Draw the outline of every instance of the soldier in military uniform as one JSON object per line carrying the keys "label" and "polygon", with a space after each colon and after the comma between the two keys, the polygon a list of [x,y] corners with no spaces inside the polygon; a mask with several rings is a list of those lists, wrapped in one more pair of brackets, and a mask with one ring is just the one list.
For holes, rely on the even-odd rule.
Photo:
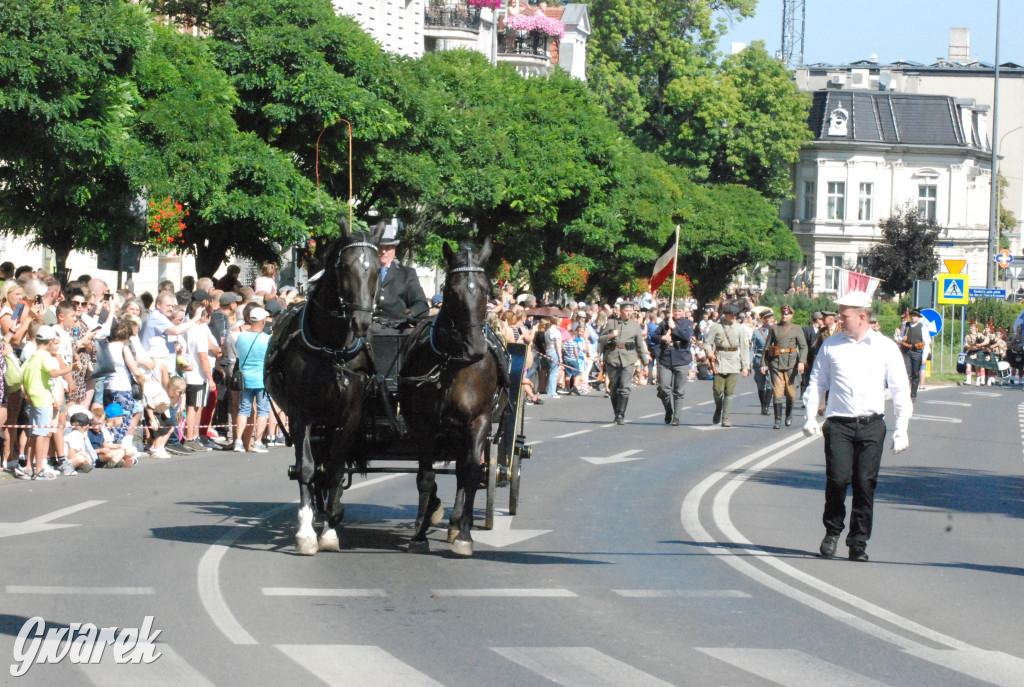
{"label": "soldier in military uniform", "polygon": [[704,348],[714,368],[713,390],[715,405],[713,424],[721,423],[723,427],[731,427],[730,413],[736,386],[739,376],[746,377],[749,373],[749,344],[743,326],[736,322],[736,318],[741,308],[733,302],[722,309],[723,322],[710,325],[704,340]]}
{"label": "soldier in military uniform", "polygon": [[910,382],[912,400],[916,399],[920,378],[923,350],[925,346],[925,335],[920,311],[915,309],[909,313],[910,321],[905,323],[902,328],[899,343]]}
{"label": "soldier in military uniform", "polygon": [[658,387],[657,393],[665,408],[665,424],[678,426],[684,398],[684,389],[692,359],[690,347],[693,336],[693,323],[687,315],[685,299],[676,299],[671,318],[665,318],[658,326],[654,335],[655,342],[659,344],[658,369],[657,381]]}
{"label": "soldier in military uniform", "polygon": [[611,400],[616,424],[623,425],[626,408],[628,404],[634,365],[640,358],[644,365],[650,364],[645,342],[644,327],[633,318],[634,308],[632,302],[626,301],[620,305],[620,318],[609,318],[599,339],[599,344],[604,356],[604,369],[609,396]]}
{"label": "soldier in military uniform", "polygon": [[788,306],[781,306],[782,322],[771,329],[765,350],[763,366],[765,370],[770,370],[773,382],[774,410],[775,419],[772,429],[780,429],[782,423],[783,397],[785,397],[785,426],[792,426],[792,411],[801,377],[805,371],[808,349],[804,333],[798,326],[793,324],[793,309]]}
{"label": "soldier in military uniform", "polygon": [[766,307],[761,316],[761,326],[754,330],[751,340],[751,367],[753,371],[758,393],[762,415],[769,415],[768,407],[771,403],[773,395],[771,382],[762,363],[764,350],[768,340],[770,329],[775,322],[773,311]]}

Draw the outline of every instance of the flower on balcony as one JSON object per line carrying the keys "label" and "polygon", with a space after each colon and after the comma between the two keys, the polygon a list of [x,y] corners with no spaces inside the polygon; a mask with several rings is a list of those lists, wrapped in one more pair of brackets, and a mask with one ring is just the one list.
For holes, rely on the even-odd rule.
{"label": "flower on balcony", "polygon": [[473,7],[477,7],[493,9],[499,9],[501,5],[501,0],[468,0],[468,6]]}
{"label": "flower on balcony", "polygon": [[537,14],[508,16],[505,20],[505,27],[512,30],[519,31],[536,31],[542,34],[560,38],[564,36],[565,30],[564,24],[560,20],[547,16],[542,13]]}

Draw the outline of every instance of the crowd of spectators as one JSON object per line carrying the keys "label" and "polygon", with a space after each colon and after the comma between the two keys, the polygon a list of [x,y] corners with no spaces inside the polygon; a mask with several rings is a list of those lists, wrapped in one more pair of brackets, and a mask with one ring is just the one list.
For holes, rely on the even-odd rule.
{"label": "crowd of spectators", "polygon": [[[281,441],[277,417],[263,386],[263,361],[274,316],[300,297],[296,288],[278,286],[276,265],[265,264],[251,287],[241,284],[239,266],[230,265],[221,279],[185,277],[180,285],[162,281],[156,293],[136,294],[126,287],[112,292],[104,281],[83,274],[64,285],[46,271],[4,263],[0,268],[0,323],[4,352],[0,362],[0,418],[3,467],[19,479],[48,480],[102,468],[131,467],[147,456],[158,459],[217,449],[261,453]],[[243,384],[234,390],[230,381],[237,362]]]}

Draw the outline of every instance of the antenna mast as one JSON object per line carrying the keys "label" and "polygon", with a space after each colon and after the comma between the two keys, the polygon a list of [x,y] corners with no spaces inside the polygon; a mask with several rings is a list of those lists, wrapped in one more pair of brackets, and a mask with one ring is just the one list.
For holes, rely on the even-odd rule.
{"label": "antenna mast", "polygon": [[788,69],[792,71],[803,65],[804,59],[805,0],[783,0],[783,11],[781,59]]}

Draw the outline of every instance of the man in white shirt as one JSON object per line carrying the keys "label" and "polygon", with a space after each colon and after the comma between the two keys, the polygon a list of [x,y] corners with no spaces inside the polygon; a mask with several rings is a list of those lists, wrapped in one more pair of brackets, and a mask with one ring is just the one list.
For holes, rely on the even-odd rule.
{"label": "man in white shirt", "polygon": [[[884,413],[886,384],[891,391],[896,418],[892,449],[897,454],[909,446],[907,432],[912,410],[909,381],[900,351],[895,343],[870,327],[871,297],[863,292],[850,292],[838,301],[841,330],[824,341],[815,360],[803,401],[809,415],[803,431],[810,436],[822,432],[824,436],[827,479],[823,520],[826,534],[820,545],[821,556],[828,558],[834,556],[839,536],[844,528],[846,491],[852,483],[853,496],[849,532],[846,539],[850,560],[867,562],[866,543],[871,534],[874,496],[886,432]],[[824,425],[820,428],[813,413],[826,391],[828,395]]]}
{"label": "man in white shirt", "polygon": [[183,356],[190,364],[183,374],[186,384],[186,405],[187,409],[184,446],[194,451],[207,451],[212,449],[199,441],[199,430],[201,411],[207,404],[207,399],[212,383],[212,361],[209,354],[211,335],[207,324],[209,319],[200,301],[194,301],[189,308],[189,315],[194,318],[198,315],[198,324],[192,327],[184,334],[183,341],[184,347]]}

